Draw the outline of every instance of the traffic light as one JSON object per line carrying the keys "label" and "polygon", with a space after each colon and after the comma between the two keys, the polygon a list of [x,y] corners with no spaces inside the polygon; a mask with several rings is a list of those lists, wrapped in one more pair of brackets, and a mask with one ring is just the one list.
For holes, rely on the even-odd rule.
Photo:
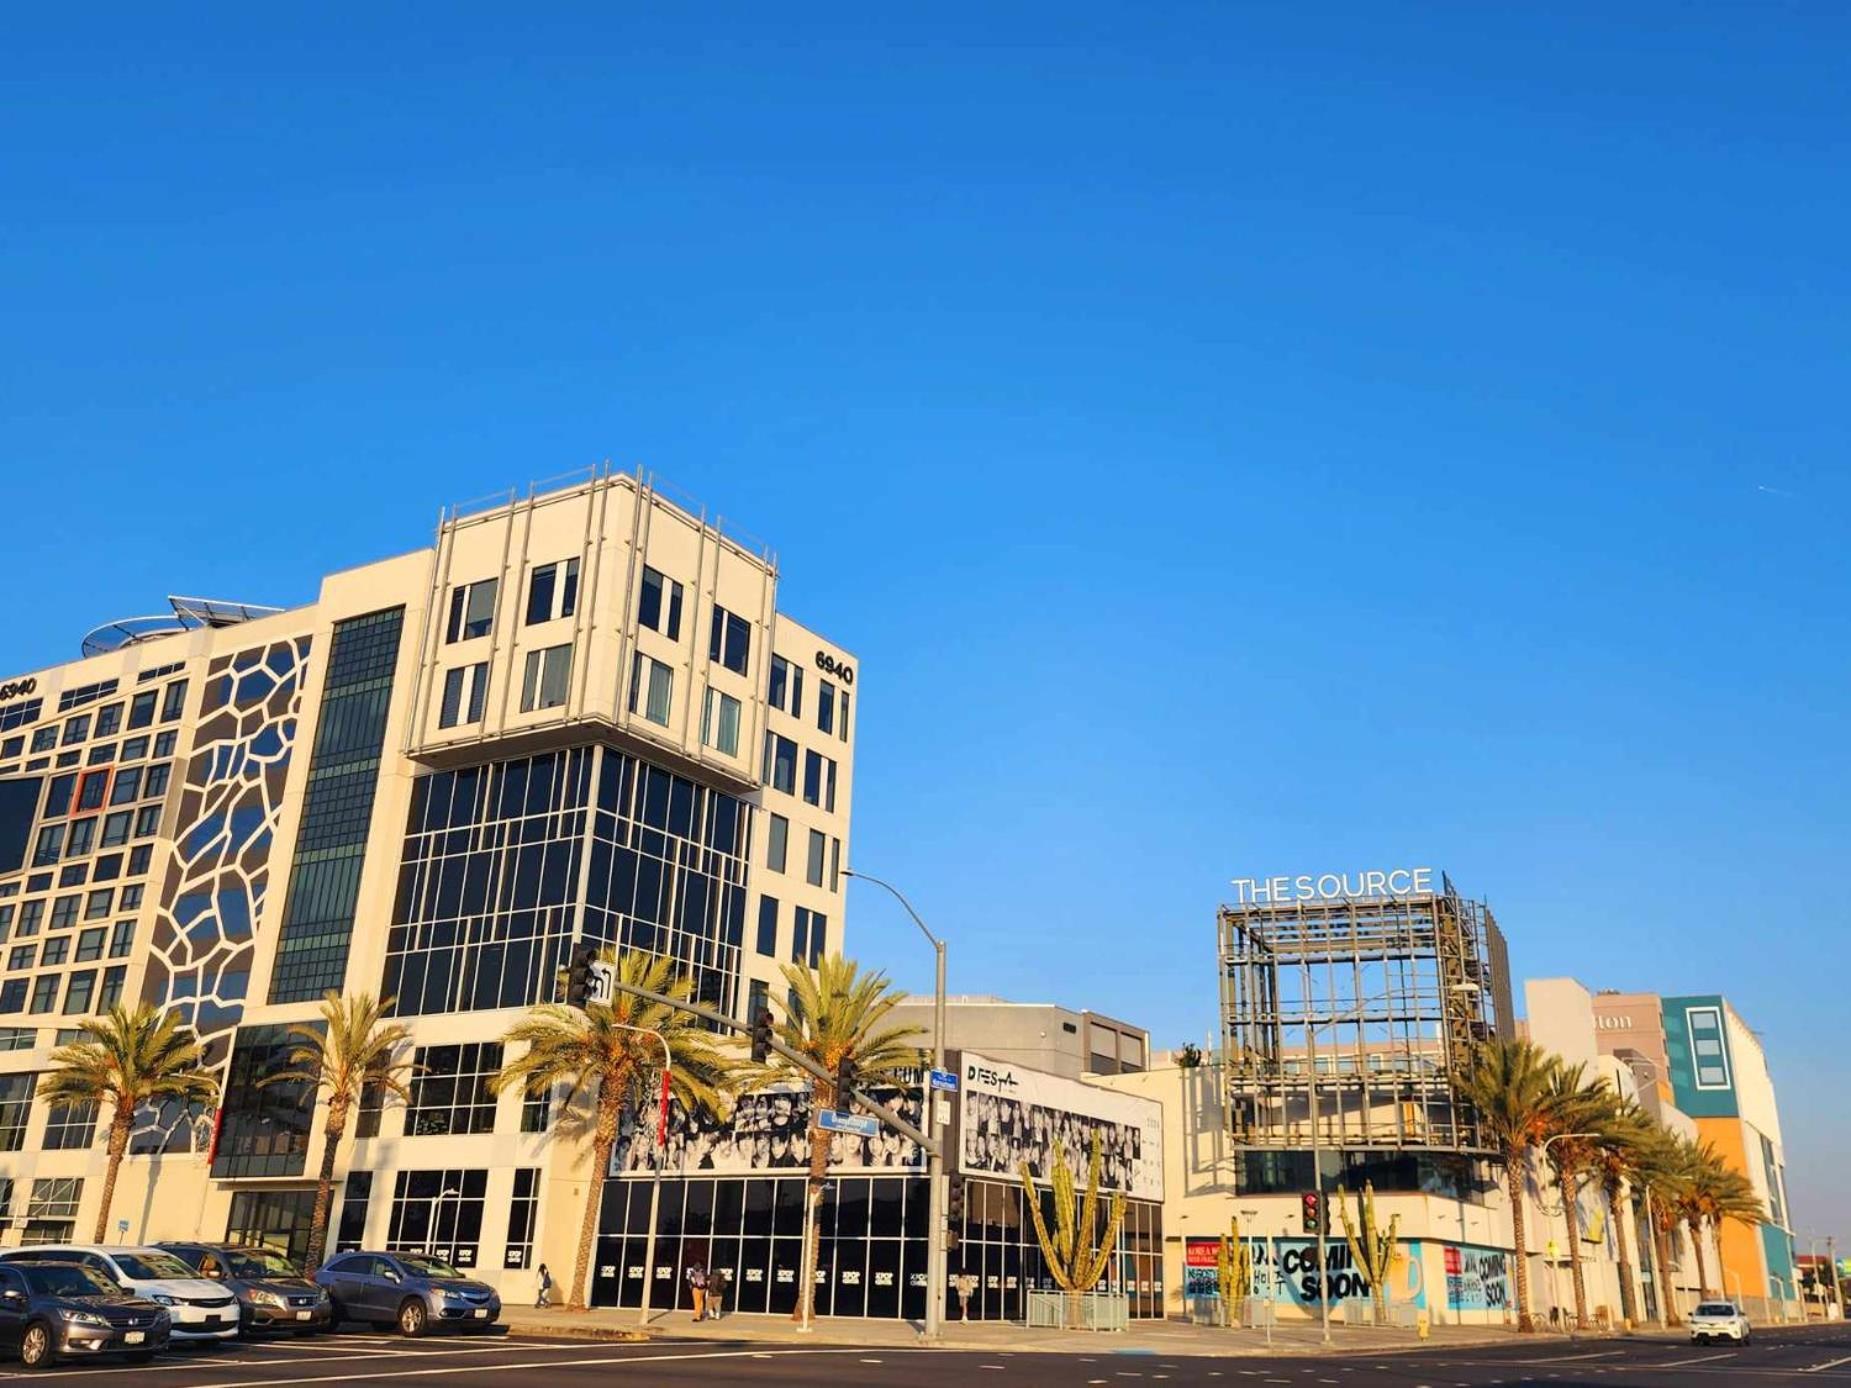
{"label": "traffic light", "polygon": [[1302,1197],[1302,1232],[1315,1234],[1323,1232],[1320,1195],[1315,1192],[1305,1192]]}
{"label": "traffic light", "polygon": [[583,1009],[587,1004],[590,994],[592,978],[592,965],[597,955],[596,949],[588,944],[578,950],[573,957],[568,971],[566,999],[568,1005]]}
{"label": "traffic light", "polygon": [[850,1091],[855,1087],[857,1080],[857,1068],[853,1057],[845,1055],[839,1060],[836,1068],[835,1083],[836,1106],[842,1109],[850,1102]]}
{"label": "traffic light", "polygon": [[965,1187],[962,1178],[954,1176],[947,1181],[946,1212],[946,1251],[954,1250],[958,1245],[965,1215]]}
{"label": "traffic light", "polygon": [[769,1005],[761,1007],[754,1017],[750,1028],[751,1058],[754,1063],[764,1064],[771,1054],[773,1037],[774,1024]]}

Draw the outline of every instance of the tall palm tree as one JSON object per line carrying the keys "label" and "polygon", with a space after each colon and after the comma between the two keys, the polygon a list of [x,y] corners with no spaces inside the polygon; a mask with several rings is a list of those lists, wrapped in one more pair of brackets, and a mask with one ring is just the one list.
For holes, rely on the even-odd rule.
{"label": "tall palm tree", "polygon": [[351,1112],[366,1087],[376,1088],[382,1100],[387,1096],[408,1100],[411,1063],[399,1053],[412,1034],[404,1024],[384,1020],[393,1000],[378,1001],[364,992],[348,1000],[331,988],[321,1001],[321,1025],[295,1024],[288,1029],[293,1044],[286,1057],[286,1068],[260,1080],[259,1084],[297,1083],[312,1091],[327,1090],[327,1114],[322,1155],[305,1264],[310,1271],[318,1267],[325,1250],[337,1154]]}
{"label": "tall palm tree", "polygon": [[103,1017],[85,1019],[77,1026],[83,1038],[55,1050],[37,1092],[50,1103],[109,1102],[113,1105],[107,1146],[108,1164],[94,1235],[96,1243],[106,1239],[115,1186],[137,1110],[144,1105],[171,1100],[187,1103],[211,1104],[219,1092],[218,1080],[205,1067],[203,1052],[195,1036],[174,1011],[158,1011],[144,1001],[131,1012],[118,1003]]}
{"label": "tall palm tree", "polygon": [[[583,1100],[588,1108],[593,1158],[567,1310],[585,1310],[588,1274],[606,1174],[625,1109],[653,1100],[661,1085],[662,1045],[651,1032],[661,1035],[669,1050],[671,1095],[690,1111],[721,1111],[737,1088],[737,1061],[690,1012],[638,997],[620,987],[609,1004],[592,1002],[583,1009],[556,1003],[539,1004],[506,1031],[503,1042],[525,1046],[522,1053],[506,1061],[490,1085],[496,1094],[515,1086],[528,1096],[544,1096],[563,1084],[567,1109]],[[607,947],[600,958],[615,965],[618,982],[681,1002],[691,998],[693,981],[676,973],[673,959],[638,951],[617,952]]]}
{"label": "tall palm tree", "polygon": [[[1770,1214],[1747,1176],[1730,1167],[1719,1151],[1706,1140],[1687,1144],[1688,1174],[1682,1210],[1696,1244],[1700,1283],[1707,1295],[1708,1287],[1700,1240],[1706,1228],[1717,1238],[1717,1255],[1721,1260],[1720,1233],[1722,1224],[1730,1219],[1754,1227],[1766,1222]],[[1726,1294],[1726,1287],[1713,1289],[1719,1294]]]}
{"label": "tall palm tree", "polygon": [[1656,1124],[1649,1113],[1633,1099],[1618,1097],[1602,1125],[1602,1139],[1593,1157],[1593,1169],[1614,1216],[1618,1232],[1619,1266],[1623,1316],[1636,1324],[1643,1318],[1634,1296],[1631,1227],[1636,1217],[1620,1217],[1619,1212],[1624,1204],[1630,1209],[1642,1186],[1641,1167]]}
{"label": "tall palm tree", "polygon": [[[780,1041],[835,1076],[843,1060],[852,1060],[861,1088],[898,1087],[915,1083],[924,1033],[912,1027],[882,1027],[887,1016],[904,996],[880,970],[861,972],[856,963],[834,954],[825,958],[814,972],[796,963],[783,966],[792,1004],[777,1033]],[[820,1204],[826,1180],[830,1136],[814,1125],[814,1115],[837,1104],[834,1082],[797,1071],[810,1084],[812,1111],[807,1194],[812,1217]],[[812,1303],[818,1231],[814,1217],[806,1222],[811,1232],[804,1249],[798,1304],[792,1319],[804,1320]],[[795,1068],[776,1055],[764,1068],[754,1068],[754,1079],[787,1078]]]}
{"label": "tall palm tree", "polygon": [[1541,1142],[1556,1129],[1558,1100],[1549,1083],[1557,1062],[1530,1041],[1497,1039],[1483,1043],[1476,1051],[1460,1089],[1476,1111],[1483,1136],[1494,1145],[1504,1166],[1513,1222],[1515,1279],[1519,1332],[1530,1333],[1536,1329],[1530,1299],[1524,1214],[1524,1196],[1533,1154]]}
{"label": "tall palm tree", "polygon": [[1688,1163],[1682,1140],[1661,1125],[1654,1124],[1638,1153],[1638,1180],[1651,1199],[1651,1231],[1654,1241],[1654,1285],[1668,1325],[1674,1328],[1682,1324],[1670,1272],[1673,1249],[1672,1242],[1681,1220],[1681,1205],[1688,1178]]}
{"label": "tall palm tree", "polygon": [[1571,1065],[1557,1063],[1549,1076],[1548,1090],[1556,1105],[1551,1134],[1545,1141],[1547,1155],[1554,1170],[1563,1205],[1577,1327],[1588,1325],[1585,1278],[1581,1252],[1581,1230],[1578,1197],[1582,1174],[1592,1166],[1605,1139],[1605,1129],[1614,1112],[1614,1096],[1603,1077],[1588,1078],[1585,1062]]}

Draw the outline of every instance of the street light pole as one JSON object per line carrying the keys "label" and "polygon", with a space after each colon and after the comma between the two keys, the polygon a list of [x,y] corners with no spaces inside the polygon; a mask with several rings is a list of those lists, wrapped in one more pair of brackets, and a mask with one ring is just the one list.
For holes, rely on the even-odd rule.
{"label": "street light pole", "polygon": [[[948,1186],[941,1141],[928,1155],[929,1230],[927,1272],[928,1285],[923,1339],[935,1343],[941,1338],[947,1276],[946,1257]],[[904,895],[889,882],[845,867],[842,874],[882,887],[898,901],[935,950],[935,982],[932,1068],[939,1071],[944,1068],[946,1032],[946,943],[929,929]],[[935,1113],[936,1099],[928,1075],[922,1085],[921,1127],[936,1136]]]}

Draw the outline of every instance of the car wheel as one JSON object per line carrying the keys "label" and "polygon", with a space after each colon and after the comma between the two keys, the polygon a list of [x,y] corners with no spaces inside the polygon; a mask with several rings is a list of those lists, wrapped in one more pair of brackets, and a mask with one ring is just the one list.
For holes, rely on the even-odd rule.
{"label": "car wheel", "polygon": [[397,1319],[397,1326],[401,1334],[409,1338],[421,1336],[425,1332],[428,1321],[428,1313],[424,1302],[417,1298],[407,1298],[400,1307]]}
{"label": "car wheel", "polygon": [[34,1323],[27,1326],[22,1336],[20,1352],[20,1361],[23,1367],[29,1370],[36,1370],[48,1367],[53,1360],[53,1343],[50,1329],[42,1323]]}

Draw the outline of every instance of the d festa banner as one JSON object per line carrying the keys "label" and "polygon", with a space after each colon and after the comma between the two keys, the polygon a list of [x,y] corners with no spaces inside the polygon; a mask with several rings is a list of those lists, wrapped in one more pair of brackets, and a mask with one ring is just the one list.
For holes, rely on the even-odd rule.
{"label": "d festa banner", "polygon": [[[680,1176],[707,1175],[773,1175],[808,1171],[812,1103],[808,1085],[785,1083],[740,1096],[725,1119],[705,1112],[690,1114],[678,1104],[671,1107],[666,1146],[657,1144],[655,1107],[624,1115],[608,1174],[613,1177]],[[843,1133],[830,1133],[829,1172],[836,1174],[924,1171],[923,1155],[914,1143],[885,1129],[872,1138]],[[920,1093],[916,1088],[872,1095],[917,1126],[922,1122]]]}
{"label": "d festa banner", "polygon": [[1156,1202],[1163,1199],[1161,1105],[1154,1101],[1093,1086],[966,1052],[961,1059],[959,1105],[959,1170],[962,1174],[1019,1181],[1024,1161],[1036,1183],[1052,1180],[1054,1148],[1058,1142],[1081,1188],[1086,1180],[1094,1134],[1101,1136],[1101,1188]]}

